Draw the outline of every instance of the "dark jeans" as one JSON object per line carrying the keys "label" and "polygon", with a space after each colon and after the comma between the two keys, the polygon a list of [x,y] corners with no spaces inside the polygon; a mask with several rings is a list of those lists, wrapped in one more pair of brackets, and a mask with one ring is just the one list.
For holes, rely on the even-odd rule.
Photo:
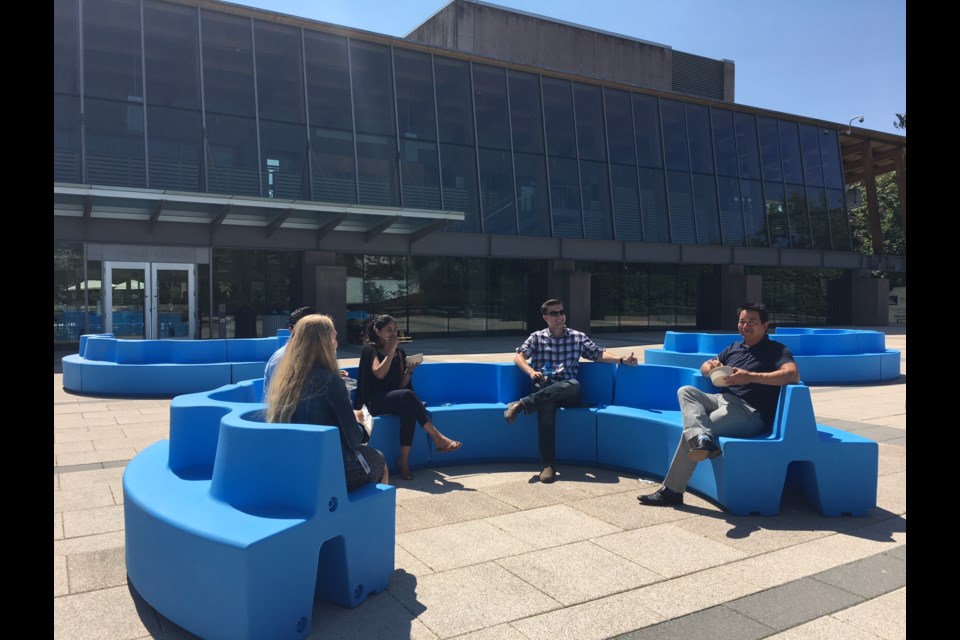
{"label": "dark jeans", "polygon": [[575,379],[554,382],[535,391],[531,394],[520,399],[526,413],[538,412],[538,425],[539,447],[541,462],[544,466],[556,464],[556,410],[560,407],[574,407],[580,405],[581,395],[581,387],[579,382]]}
{"label": "dark jeans", "polygon": [[422,402],[412,389],[399,389],[373,398],[369,409],[372,415],[395,414],[400,418],[400,446],[412,446],[416,422],[423,426],[426,422],[431,421],[431,416],[424,406]]}

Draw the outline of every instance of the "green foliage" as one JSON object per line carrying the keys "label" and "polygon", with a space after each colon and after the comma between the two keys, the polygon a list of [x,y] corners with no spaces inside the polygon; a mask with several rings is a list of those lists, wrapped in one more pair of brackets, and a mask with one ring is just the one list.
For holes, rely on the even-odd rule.
{"label": "green foliage", "polygon": [[[883,253],[887,255],[906,255],[906,241],[901,227],[900,204],[895,172],[876,177],[877,195],[881,229],[883,237]],[[874,253],[869,224],[866,188],[862,182],[856,184],[853,188],[859,191],[860,206],[850,208],[850,221],[855,250],[869,255]]]}

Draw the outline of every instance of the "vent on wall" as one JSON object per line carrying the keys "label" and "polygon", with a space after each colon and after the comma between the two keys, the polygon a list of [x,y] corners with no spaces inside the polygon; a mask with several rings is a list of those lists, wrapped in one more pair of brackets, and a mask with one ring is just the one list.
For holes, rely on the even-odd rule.
{"label": "vent on wall", "polygon": [[723,62],[674,50],[672,58],[672,90],[675,91],[717,100],[723,100]]}

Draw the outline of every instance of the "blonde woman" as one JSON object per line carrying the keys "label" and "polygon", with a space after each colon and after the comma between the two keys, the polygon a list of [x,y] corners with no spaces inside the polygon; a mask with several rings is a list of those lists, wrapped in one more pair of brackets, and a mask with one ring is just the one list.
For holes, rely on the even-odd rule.
{"label": "blonde woman", "polygon": [[368,439],[366,431],[357,422],[345,384],[339,373],[339,367],[336,355],[337,333],[330,316],[314,313],[299,320],[273,376],[266,397],[268,422],[329,425],[338,427],[341,440],[347,490],[351,491],[371,482],[388,483],[389,479],[383,455],[379,450],[363,445]]}

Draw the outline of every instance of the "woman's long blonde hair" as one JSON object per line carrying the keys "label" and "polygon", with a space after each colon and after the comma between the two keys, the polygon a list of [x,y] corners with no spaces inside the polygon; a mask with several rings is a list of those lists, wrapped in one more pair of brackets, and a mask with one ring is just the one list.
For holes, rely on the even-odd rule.
{"label": "woman's long blonde hair", "polygon": [[299,404],[312,371],[318,366],[335,373],[339,371],[335,345],[335,328],[332,320],[328,315],[313,314],[304,317],[296,323],[287,346],[269,386],[267,398],[267,422],[288,422]]}

